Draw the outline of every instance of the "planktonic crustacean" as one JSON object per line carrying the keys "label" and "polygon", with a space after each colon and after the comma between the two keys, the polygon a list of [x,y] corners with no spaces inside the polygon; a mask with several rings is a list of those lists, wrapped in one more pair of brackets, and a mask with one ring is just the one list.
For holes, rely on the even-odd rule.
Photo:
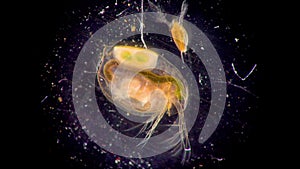
{"label": "planktonic crustacean", "polygon": [[162,118],[166,113],[169,117],[177,113],[178,117],[177,124],[171,124],[178,126],[178,133],[171,138],[171,140],[181,140],[176,142],[178,150],[184,150],[183,160],[189,158],[191,148],[184,118],[184,110],[186,106],[188,98],[188,90],[184,81],[183,77],[178,70],[159,54],[153,50],[138,47],[117,45],[112,48],[109,52],[102,55],[100,64],[97,73],[97,77],[100,88],[106,98],[119,108],[127,112],[140,116],[150,116],[143,125],[141,132],[146,132],[146,135],[142,143],[146,144],[147,140],[151,137]]}
{"label": "planktonic crustacean", "polygon": [[182,2],[180,14],[178,18],[179,19],[173,19],[171,22],[167,20],[167,19],[165,15],[161,10],[160,8],[159,8],[150,1],[148,0],[149,5],[158,13],[159,17],[157,17],[157,21],[163,23],[164,23],[168,26],[173,40],[177,48],[180,52],[181,57],[183,64],[184,62],[183,54],[186,52],[187,52],[187,48],[189,39],[188,33],[183,25],[183,20],[185,15],[187,11],[188,6],[185,0]]}

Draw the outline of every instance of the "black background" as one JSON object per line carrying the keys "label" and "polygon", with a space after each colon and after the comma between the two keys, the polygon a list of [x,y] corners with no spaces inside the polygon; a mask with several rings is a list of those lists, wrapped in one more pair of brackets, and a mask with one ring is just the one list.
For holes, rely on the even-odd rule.
{"label": "black background", "polygon": [[[94,3],[95,1],[88,0],[84,1],[59,0],[47,1],[38,1],[24,4],[20,4],[20,10],[17,10],[18,16],[14,21],[16,32],[20,33],[23,40],[21,45],[25,47],[25,53],[22,51],[17,58],[20,65],[17,73],[21,77],[26,75],[26,80],[19,80],[14,90],[23,90],[21,96],[15,99],[20,104],[20,109],[16,115],[11,118],[16,123],[21,124],[18,129],[8,135],[13,145],[8,148],[7,156],[11,157],[10,167],[19,166],[28,166],[34,168],[70,168],[69,164],[65,163],[63,155],[60,151],[48,152],[54,146],[47,140],[51,139],[51,135],[46,131],[47,125],[47,121],[40,111],[41,92],[40,73],[40,64],[43,60],[42,56],[48,56],[52,47],[55,45],[54,39],[58,29],[64,21],[65,11],[80,8],[82,4]],[[261,80],[265,82],[256,89],[261,96],[258,113],[260,114],[257,127],[254,138],[241,147],[236,147],[232,150],[234,155],[232,159],[226,162],[225,168],[238,168],[242,166],[247,166],[250,168],[264,168],[278,165],[283,159],[284,154],[280,154],[280,145],[276,145],[280,138],[273,138],[281,128],[279,124],[275,123],[274,119],[277,119],[279,109],[273,107],[279,102],[274,103],[272,98],[276,98],[276,92],[278,85],[271,83],[279,74],[275,74],[272,70],[277,69],[277,65],[273,58],[274,42],[270,41],[274,35],[282,36],[278,34],[274,34],[278,28],[271,24],[278,15],[274,14],[274,9],[276,5],[271,3],[263,3],[257,0],[246,0],[244,1],[232,0],[222,3],[224,11],[222,15],[225,23],[226,22],[246,25],[244,31],[250,33],[254,32],[255,36],[254,40],[256,45],[256,49],[259,54],[254,60],[259,61],[263,70]],[[192,10],[197,11],[197,5],[191,5],[194,3],[189,1]],[[203,4],[208,4],[206,8],[210,8],[208,1],[203,1]],[[206,17],[210,17],[209,11]]]}

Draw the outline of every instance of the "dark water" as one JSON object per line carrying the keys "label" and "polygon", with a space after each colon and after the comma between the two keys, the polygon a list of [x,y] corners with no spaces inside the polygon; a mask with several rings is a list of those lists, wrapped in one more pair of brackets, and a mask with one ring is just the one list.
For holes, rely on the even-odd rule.
{"label": "dark water", "polygon": [[[195,79],[199,80],[199,72],[202,80],[198,83],[198,87],[201,92],[201,107],[195,124],[189,134],[190,139],[193,149],[190,161],[183,166],[180,164],[181,156],[172,157],[167,152],[153,157],[137,159],[131,159],[116,155],[101,148],[102,146],[93,142],[85,132],[85,128],[80,123],[76,115],[72,101],[72,74],[77,58],[85,43],[98,29],[117,18],[129,14],[140,12],[140,1],[78,1],[74,2],[65,0],[48,2],[37,4],[36,15],[42,15],[41,19],[34,19],[36,33],[35,37],[34,54],[39,57],[40,77],[40,112],[37,116],[36,130],[39,138],[35,140],[38,151],[34,151],[33,166],[56,168],[208,168],[212,169],[219,168],[234,168],[259,167],[263,155],[260,143],[265,143],[261,137],[261,124],[262,102],[263,96],[262,92],[264,69],[264,62],[261,56],[259,26],[261,7],[256,1],[227,1],[221,0],[187,1],[188,9],[185,19],[202,30],[214,46],[222,62],[226,78],[227,94],[223,115],[217,128],[210,138],[204,144],[199,144],[197,140],[205,121],[207,112],[210,106],[211,91],[209,78],[205,69],[199,59],[187,58],[186,62],[194,74]],[[153,3],[161,7],[164,12],[176,15],[180,13],[181,2],[167,0]],[[145,40],[154,46],[156,45],[166,49],[180,57],[174,46],[170,45],[170,37],[160,36],[162,40],[156,43],[150,40],[151,35],[145,35]],[[129,122],[122,116],[118,114],[110,114],[107,119],[114,129],[124,126]],[[103,105],[108,110],[114,110],[112,103]],[[99,97],[97,102],[103,103],[107,102],[106,97]],[[149,10],[148,2],[144,1],[144,11]],[[249,77],[242,80],[248,73]],[[192,48],[189,52],[193,56]],[[253,72],[249,74],[253,67]],[[101,96],[101,92],[96,95]]]}

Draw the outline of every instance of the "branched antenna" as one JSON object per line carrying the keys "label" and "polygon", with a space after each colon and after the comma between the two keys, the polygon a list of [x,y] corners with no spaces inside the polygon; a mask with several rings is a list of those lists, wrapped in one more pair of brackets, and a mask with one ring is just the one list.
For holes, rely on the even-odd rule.
{"label": "branched antenna", "polygon": [[181,7],[181,10],[178,22],[180,23],[178,24],[182,24],[183,20],[188,8],[188,6],[186,2],[186,0],[184,0]]}

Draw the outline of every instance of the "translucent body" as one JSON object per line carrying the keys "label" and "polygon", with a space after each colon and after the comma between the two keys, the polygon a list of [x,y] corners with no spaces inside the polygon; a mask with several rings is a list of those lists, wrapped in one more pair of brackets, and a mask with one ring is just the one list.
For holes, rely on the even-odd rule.
{"label": "translucent body", "polygon": [[[185,86],[180,77],[175,77],[166,72],[176,71],[174,66],[174,70],[170,70],[172,66],[165,66],[164,70],[155,67],[160,56],[152,50],[128,46],[115,46],[110,53],[103,55],[102,61],[97,72],[98,81],[101,89],[105,96],[118,107],[132,114],[143,116],[148,115],[149,117],[142,128],[140,132],[146,131],[146,135],[144,141],[140,144],[146,144],[147,141],[152,135],[165,113],[170,116],[174,114],[178,114],[178,127],[178,134],[171,138],[170,144],[179,145],[176,147],[177,151],[182,149],[189,150],[190,148],[187,131],[184,120],[184,109],[186,105],[188,95]],[[173,106],[176,111],[170,111]],[[186,157],[186,151],[184,151],[184,160]],[[178,72],[174,74],[180,74]]]}
{"label": "translucent body", "polygon": [[183,18],[187,11],[187,7],[188,7],[185,1],[184,0],[181,7],[181,11],[178,20],[174,19],[170,22],[166,19],[165,14],[162,13],[161,9],[160,9],[152,3],[153,2],[148,1],[151,7],[153,8],[159,13],[160,17],[157,18],[158,22],[164,23],[168,25],[173,40],[176,46],[180,52],[182,61],[184,64],[184,60],[183,55],[187,50],[188,40],[188,34],[186,30],[183,25]]}
{"label": "translucent body", "polygon": [[170,30],[172,35],[173,40],[181,54],[182,62],[183,60],[183,53],[187,51],[188,37],[188,35],[184,27],[179,22],[175,21],[173,21],[172,25]]}

